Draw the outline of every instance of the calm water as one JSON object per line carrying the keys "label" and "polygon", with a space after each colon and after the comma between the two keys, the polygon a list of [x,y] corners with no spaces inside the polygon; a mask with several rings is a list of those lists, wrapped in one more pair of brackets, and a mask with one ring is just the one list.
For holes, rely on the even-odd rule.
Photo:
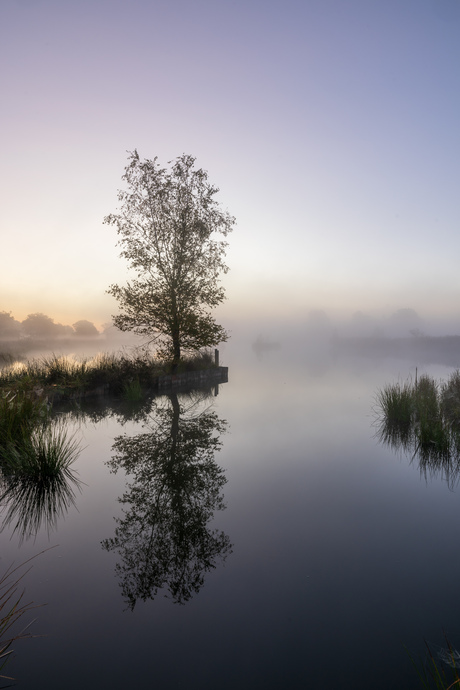
{"label": "calm water", "polygon": [[[247,690],[344,688],[353,690],[421,687],[404,649],[405,644],[416,656],[423,653],[423,638],[440,645],[444,629],[454,645],[460,645],[460,628],[456,599],[460,569],[460,496],[440,476],[425,479],[414,462],[377,443],[372,408],[377,387],[414,373],[415,362],[319,359],[295,364],[280,350],[241,366],[228,355],[229,383],[220,386],[219,396],[200,400],[200,396],[158,399],[143,422],[100,413],[69,422],[84,446],[75,466],[82,484],[75,503],[49,532],[43,526],[35,539],[8,525],[1,534],[1,569],[55,545],[36,559],[24,582],[27,600],[47,604],[36,611],[33,632],[44,636],[19,642],[8,670],[25,690],[90,688],[229,689]],[[447,377],[448,368],[423,368],[438,377]]]}

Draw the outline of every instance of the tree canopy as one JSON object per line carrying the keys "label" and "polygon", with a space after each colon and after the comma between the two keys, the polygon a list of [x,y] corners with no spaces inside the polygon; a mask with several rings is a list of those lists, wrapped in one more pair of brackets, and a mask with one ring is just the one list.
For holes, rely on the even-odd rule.
{"label": "tree canopy", "polygon": [[51,338],[61,334],[58,327],[62,324],[56,324],[52,318],[42,313],[34,313],[28,315],[26,319],[22,323],[22,328],[27,335],[38,338]]}
{"label": "tree canopy", "polygon": [[0,313],[0,339],[5,338],[5,339],[19,337],[21,326],[20,322],[16,321],[10,312],[2,311]]}
{"label": "tree canopy", "polygon": [[84,320],[80,320],[73,324],[73,328],[77,336],[87,337],[91,337],[98,336],[99,332],[93,323],[87,320],[83,319]]}
{"label": "tree canopy", "polygon": [[208,172],[195,168],[195,158],[185,154],[170,162],[170,169],[161,168],[156,158],[141,160],[136,150],[130,154],[123,178],[127,188],[119,192],[118,196],[121,206],[118,213],[106,216],[104,222],[117,226],[123,256],[138,277],[123,286],[111,285],[108,291],[119,303],[120,313],[114,317],[114,323],[121,331],[131,331],[147,337],[157,345],[160,354],[178,362],[183,351],[194,351],[204,347],[210,347],[226,340],[229,334],[217,323],[209,312],[224,300],[224,289],[219,283],[219,275],[228,271],[224,261],[227,243],[217,236],[227,237],[236,220],[222,209],[215,196],[219,190],[208,182]]}

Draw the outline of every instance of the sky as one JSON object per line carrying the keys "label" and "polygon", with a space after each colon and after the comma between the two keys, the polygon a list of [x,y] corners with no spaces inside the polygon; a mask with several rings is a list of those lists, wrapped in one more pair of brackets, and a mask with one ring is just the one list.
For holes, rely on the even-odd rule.
{"label": "sky", "polygon": [[77,0],[0,0],[1,185],[0,224],[0,307],[22,321],[29,313],[44,312],[63,324],[85,318],[101,326],[118,310],[115,300],[104,292],[111,283],[123,284],[130,276],[125,261],[120,258],[115,228],[103,224],[104,217],[118,209],[117,195],[129,151],[137,149],[141,158],[158,158],[163,165],[183,153],[192,154],[220,190],[218,200],[237,220],[226,255],[230,271],[223,279],[228,299],[218,312],[219,321],[306,320],[313,309],[335,316],[360,312],[387,316],[401,307],[414,309],[425,318],[443,319],[460,328],[460,195],[460,0]]}

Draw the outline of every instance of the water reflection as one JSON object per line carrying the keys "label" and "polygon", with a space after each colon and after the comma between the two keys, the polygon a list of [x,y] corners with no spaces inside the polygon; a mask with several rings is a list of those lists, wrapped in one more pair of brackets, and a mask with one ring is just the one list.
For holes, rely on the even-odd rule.
{"label": "water reflection", "polygon": [[0,504],[3,513],[0,533],[12,526],[12,534],[18,533],[21,541],[37,536],[42,527],[49,532],[56,529],[59,519],[65,515],[71,506],[75,505],[77,491],[81,489],[81,482],[71,468],[80,451],[79,443],[73,438],[67,435],[66,425],[57,421],[38,427],[16,447],[10,444],[3,448],[0,454]]}
{"label": "water reflection", "polygon": [[155,597],[159,589],[167,589],[173,601],[183,604],[199,591],[204,582],[204,576],[232,551],[228,535],[209,527],[215,511],[224,509],[222,489],[227,480],[222,469],[215,462],[214,456],[221,446],[220,436],[227,426],[210,408],[209,393],[196,391],[186,395],[171,394],[153,402],[146,426],[149,431],[133,436],[122,435],[116,438],[113,446],[114,456],[108,464],[113,472],[123,469],[131,481],[126,491],[119,500],[124,507],[123,518],[118,518],[114,537],[105,540],[101,543],[104,549],[117,552],[120,559],[115,567],[128,608],[133,609],[138,599],[145,601]]}
{"label": "water reflection", "polygon": [[20,540],[36,537],[40,530],[44,528],[49,532],[55,530],[59,519],[67,513],[70,507],[75,505],[76,495],[75,489],[80,487],[80,482],[72,472],[63,471],[52,477],[44,477],[38,480],[14,475],[1,477],[0,484],[1,488],[0,503],[6,506],[1,529],[2,532],[9,527],[13,527],[13,535],[16,531],[20,536]]}

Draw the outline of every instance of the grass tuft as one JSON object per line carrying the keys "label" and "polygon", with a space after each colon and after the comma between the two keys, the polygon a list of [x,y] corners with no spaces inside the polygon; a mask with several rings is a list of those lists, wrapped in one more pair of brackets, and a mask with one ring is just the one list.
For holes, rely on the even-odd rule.
{"label": "grass tuft", "polygon": [[376,393],[376,412],[379,425],[377,435],[380,441],[388,445],[394,450],[400,450],[411,455],[411,460],[418,459],[420,470],[424,476],[440,473],[452,488],[456,485],[460,477],[460,372],[455,371],[446,383],[442,384],[427,375],[422,375],[419,380],[387,385]]}
{"label": "grass tuft", "polygon": [[[16,567],[10,566],[0,578],[0,678],[10,680],[14,679],[1,673],[10,659],[13,652],[12,645],[18,640],[34,637],[28,630],[34,621],[30,621],[24,628],[17,630],[17,624],[24,615],[37,607],[33,602],[24,603],[25,590],[20,590],[20,582],[30,570],[31,566],[27,568],[28,563],[41,554],[38,554]],[[12,687],[8,685],[2,687]]]}

